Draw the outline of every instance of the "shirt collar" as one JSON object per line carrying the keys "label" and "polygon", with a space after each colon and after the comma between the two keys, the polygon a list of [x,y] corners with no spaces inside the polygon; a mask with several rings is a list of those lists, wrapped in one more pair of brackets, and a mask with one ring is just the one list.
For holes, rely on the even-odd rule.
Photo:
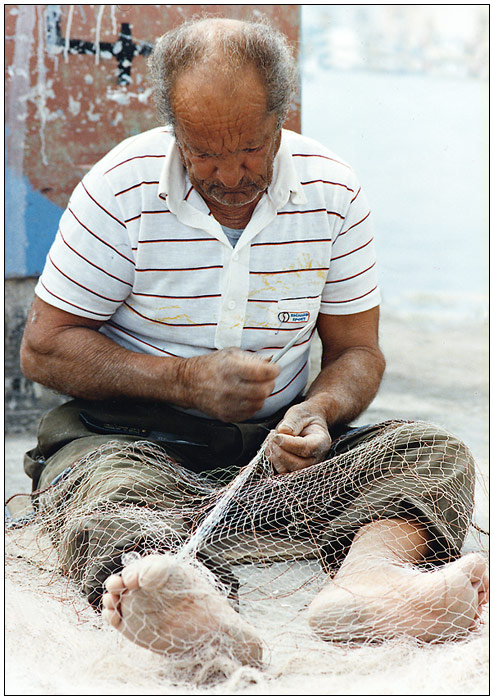
{"label": "shirt collar", "polygon": [[272,200],[277,210],[281,209],[289,200],[296,205],[303,204],[307,202],[302,186],[295,169],[291,152],[288,142],[286,131],[283,129],[280,146],[273,165],[273,176],[272,181],[268,189],[268,195]]}
{"label": "shirt collar", "polygon": [[[273,177],[267,193],[277,210],[281,209],[289,200],[295,205],[304,204],[307,200],[294,166],[291,152],[283,129],[280,146],[273,165]],[[172,136],[159,181],[158,192],[160,198],[166,199],[168,207],[173,213],[177,213],[187,193],[187,186],[188,178],[182,162],[176,140]]]}
{"label": "shirt collar", "polygon": [[186,194],[185,190],[186,176],[186,172],[182,162],[177,144],[174,136],[172,136],[161,173],[158,188],[158,194],[160,198],[166,199],[168,207],[172,212],[176,213]]}

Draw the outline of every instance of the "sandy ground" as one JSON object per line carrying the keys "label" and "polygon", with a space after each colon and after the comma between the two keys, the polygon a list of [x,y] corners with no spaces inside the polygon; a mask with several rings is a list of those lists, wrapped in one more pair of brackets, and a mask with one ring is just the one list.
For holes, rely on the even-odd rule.
{"label": "sandy ground", "polygon": [[[271,660],[265,670],[239,669],[213,687],[188,683],[184,673],[174,676],[162,658],[131,645],[113,630],[108,629],[62,581],[51,581],[45,571],[19,558],[7,557],[6,600],[6,695],[162,695],[175,696],[222,695],[488,695],[488,648],[487,615],[482,629],[461,643],[422,646],[399,641],[370,648],[342,648],[313,640],[307,632],[304,614],[293,614],[305,602],[293,599],[275,607],[252,609],[253,623],[262,621],[271,644]],[[457,329],[417,318],[383,317],[381,340],[389,364],[379,396],[357,423],[362,424],[395,417],[427,420],[450,429],[468,444],[484,477],[480,480],[476,498],[476,521],[481,527],[488,528],[487,503],[484,478],[487,473],[488,443],[487,327],[475,322]],[[6,493],[10,494],[29,490],[29,482],[22,472],[22,452],[34,445],[34,434],[6,438]],[[478,542],[470,536],[465,550],[478,549]]]}

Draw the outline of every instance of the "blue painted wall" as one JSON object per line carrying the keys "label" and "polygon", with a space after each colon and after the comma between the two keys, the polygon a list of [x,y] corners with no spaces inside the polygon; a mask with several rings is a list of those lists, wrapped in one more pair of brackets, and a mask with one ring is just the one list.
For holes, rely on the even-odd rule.
{"label": "blue painted wall", "polygon": [[[155,127],[158,123],[152,100],[146,64],[146,52],[160,34],[197,13],[201,6],[186,5],[136,5],[5,5],[5,122],[6,126],[5,203],[5,271],[8,278],[40,276],[49,248],[57,232],[60,217],[72,191],[89,168],[114,146],[130,135]],[[262,11],[297,45],[300,21],[300,7],[296,5],[209,5],[208,13],[240,19],[252,19]],[[290,116],[292,129],[300,130],[300,105],[295,102]]]}
{"label": "blue painted wall", "polygon": [[18,176],[6,164],[5,173],[5,274],[8,278],[15,277],[38,276],[42,271],[47,254],[58,228],[58,224],[63,210],[51,202],[41,193],[33,189],[26,176]]}

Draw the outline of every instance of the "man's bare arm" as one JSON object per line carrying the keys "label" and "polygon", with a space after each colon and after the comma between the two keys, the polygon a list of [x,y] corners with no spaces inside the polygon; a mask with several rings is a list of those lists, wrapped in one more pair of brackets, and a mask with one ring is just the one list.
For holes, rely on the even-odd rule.
{"label": "man's bare arm", "polygon": [[379,347],[378,335],[379,307],[364,312],[345,316],[319,315],[317,328],[323,345],[321,371],[311,386],[307,396],[320,402],[329,426],[338,423],[347,423],[354,419],[366,409],[376,394],[381,382],[385,367],[385,359]]}
{"label": "man's bare arm", "polygon": [[379,309],[375,308],[361,313],[343,316],[319,315],[318,330],[323,346],[321,370],[309,390],[305,401],[289,410],[273,435],[270,444],[271,462],[280,473],[297,470],[316,463],[324,457],[331,443],[330,430],[332,425],[339,423],[348,423],[362,413],[377,393],[385,367],[385,360],[378,343],[378,331]]}
{"label": "man's bare arm", "polygon": [[272,391],[279,368],[250,353],[235,349],[218,351],[210,354],[191,358],[163,357],[129,351],[97,331],[101,322],[71,314],[50,305],[35,297],[27,322],[21,349],[21,363],[23,372],[29,379],[71,396],[89,399],[103,399],[123,396],[133,398],[170,402],[185,407],[196,408],[223,421],[248,419],[261,408]]}

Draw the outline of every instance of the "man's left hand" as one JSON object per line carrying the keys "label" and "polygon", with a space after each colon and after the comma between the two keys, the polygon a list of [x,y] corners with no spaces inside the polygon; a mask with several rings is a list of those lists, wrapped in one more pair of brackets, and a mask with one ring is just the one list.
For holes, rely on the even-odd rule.
{"label": "man's left hand", "polygon": [[290,407],[281,422],[271,434],[269,440],[266,453],[277,473],[288,473],[302,469],[322,461],[327,453],[332,442],[325,418],[314,411],[311,407],[310,400]]}

